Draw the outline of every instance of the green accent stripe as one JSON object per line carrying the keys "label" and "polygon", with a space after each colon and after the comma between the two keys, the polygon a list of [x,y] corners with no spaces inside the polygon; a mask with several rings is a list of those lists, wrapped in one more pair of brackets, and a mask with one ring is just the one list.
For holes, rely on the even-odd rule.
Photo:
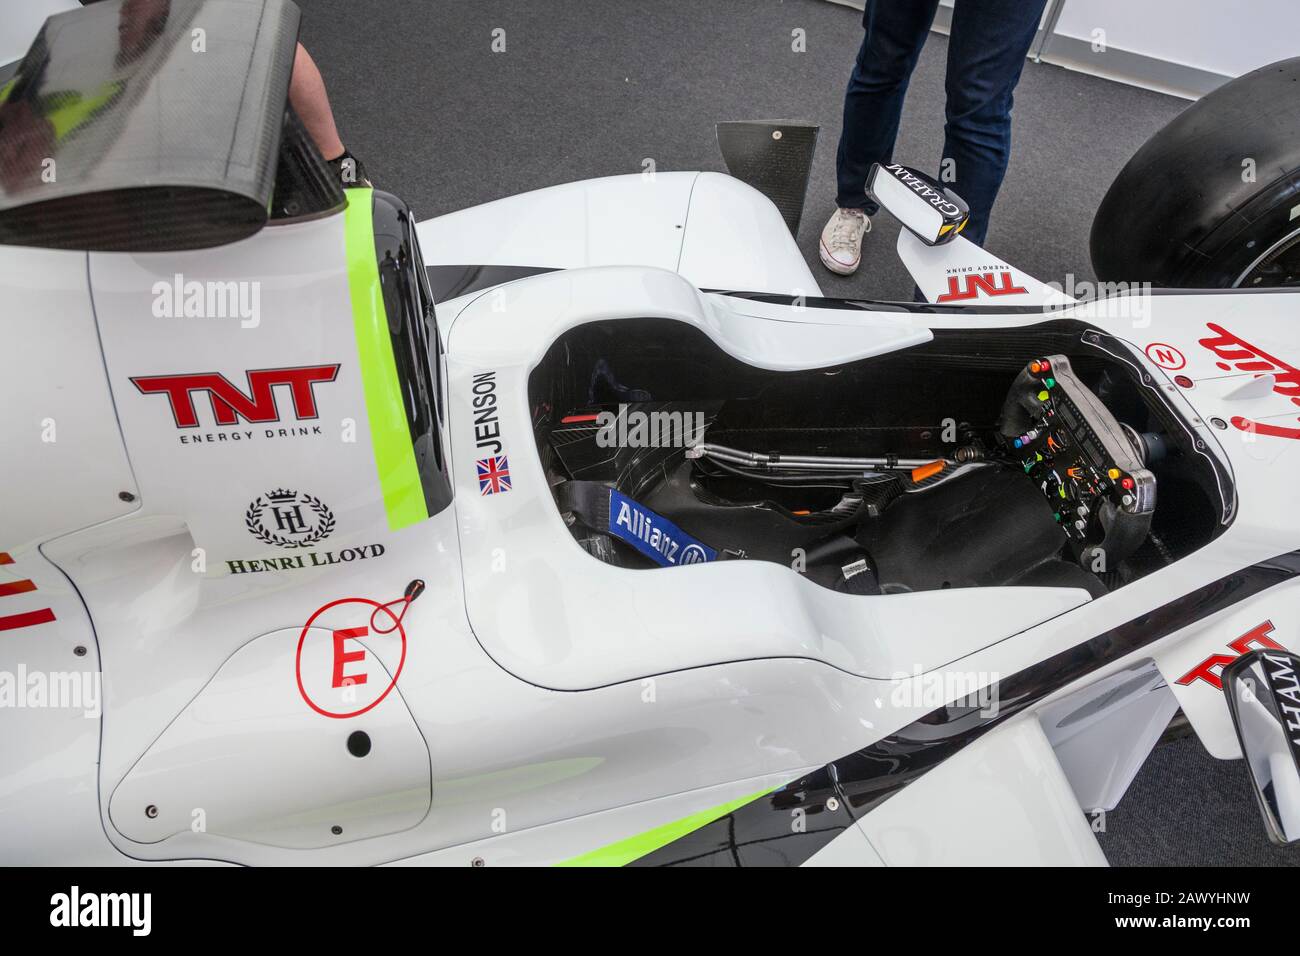
{"label": "green accent stripe", "polygon": [[345,231],[348,277],[355,333],[372,445],[390,530],[398,530],[428,518],[428,514],[392,347],[392,342],[379,279],[373,232],[373,200],[371,188],[346,189]]}
{"label": "green accent stripe", "polygon": [[557,866],[623,866],[664,846],[772,792],[768,789],[698,812],[579,856],[560,862]]}
{"label": "green accent stripe", "polygon": [[46,117],[54,128],[56,140],[61,141],[91,118],[101,108],[121,92],[125,85],[119,81],[104,83],[94,95],[85,95],[75,92],[59,92],[48,97]]}

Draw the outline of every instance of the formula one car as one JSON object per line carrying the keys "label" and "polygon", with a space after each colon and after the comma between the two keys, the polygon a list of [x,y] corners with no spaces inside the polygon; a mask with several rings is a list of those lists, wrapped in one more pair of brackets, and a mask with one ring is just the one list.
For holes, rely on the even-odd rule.
{"label": "formula one car", "polygon": [[[1094,833],[1180,709],[1213,756],[1248,758],[1272,838],[1296,839],[1300,786],[1291,733],[1300,614],[1300,516],[1292,506],[1300,449],[1298,293],[1284,282],[1286,227],[1230,277],[1260,289],[1124,291],[1080,302],[963,239],[964,204],[943,185],[899,164],[875,169],[870,190],[905,226],[897,248],[928,302],[892,303],[823,298],[776,205],[753,185],[715,172],[662,172],[560,185],[419,223],[397,196],[338,183],[285,103],[299,13],[288,0],[172,0],[164,16],[134,23],[131,3],[108,2],[50,18],[25,57],[0,84],[0,298],[6,492],[0,515],[0,863],[125,862],[738,865],[1105,862]],[[793,140],[778,124],[750,124],[755,155]],[[1178,254],[1197,237],[1167,231]]]}

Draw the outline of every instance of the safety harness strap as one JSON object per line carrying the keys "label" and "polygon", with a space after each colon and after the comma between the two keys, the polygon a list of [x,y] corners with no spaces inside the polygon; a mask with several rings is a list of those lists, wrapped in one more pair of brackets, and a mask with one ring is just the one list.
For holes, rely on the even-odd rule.
{"label": "safety harness strap", "polygon": [[613,488],[597,482],[581,481],[567,481],[558,487],[560,510],[573,512],[586,526],[621,539],[661,566],[672,567],[713,561],[728,556],[681,530],[673,522]]}

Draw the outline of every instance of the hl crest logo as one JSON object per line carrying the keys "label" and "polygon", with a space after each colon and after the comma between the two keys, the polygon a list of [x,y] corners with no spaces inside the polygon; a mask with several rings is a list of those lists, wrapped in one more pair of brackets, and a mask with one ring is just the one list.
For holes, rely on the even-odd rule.
{"label": "hl crest logo", "polygon": [[334,513],[318,498],[309,494],[287,489],[276,489],[251,501],[245,515],[245,526],[253,536],[264,543],[287,548],[300,548],[309,546],[327,538],[335,527]]}

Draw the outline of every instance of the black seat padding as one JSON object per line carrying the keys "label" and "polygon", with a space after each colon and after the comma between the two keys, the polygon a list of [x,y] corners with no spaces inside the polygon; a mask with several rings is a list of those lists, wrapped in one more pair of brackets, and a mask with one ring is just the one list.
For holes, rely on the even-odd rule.
{"label": "black seat padding", "polygon": [[985,464],[925,490],[899,496],[877,519],[863,522],[857,538],[873,559],[881,589],[884,593],[952,588],[1000,586],[1042,586],[1083,588],[1095,597],[1107,592],[1099,578],[1073,561],[1065,548],[1067,537],[1055,519],[1053,508],[1033,482],[1013,469]]}

